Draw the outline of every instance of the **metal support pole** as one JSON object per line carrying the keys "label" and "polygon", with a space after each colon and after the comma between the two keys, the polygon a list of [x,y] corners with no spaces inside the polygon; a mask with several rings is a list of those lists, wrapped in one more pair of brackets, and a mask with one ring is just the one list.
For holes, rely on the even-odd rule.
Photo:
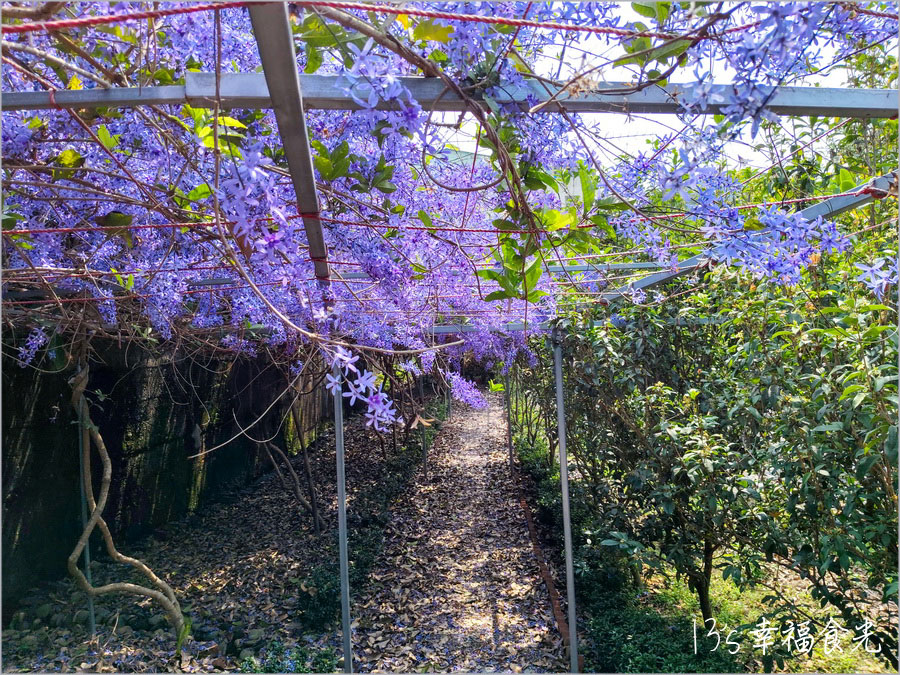
{"label": "metal support pole", "polygon": [[[78,451],[79,459],[79,477],[82,530],[86,526],[88,519],[84,474],[85,470],[84,457],[85,446],[89,447],[90,439],[85,421],[87,416],[87,401],[82,394],[78,413],[79,421],[79,447]],[[95,607],[93,595],[87,594],[89,628],[92,638],[96,633]],[[83,550],[84,572],[88,584],[92,586],[92,580],[90,552],[90,543],[89,539]]]}
{"label": "metal support pole", "polygon": [[514,412],[517,420],[519,415],[519,383],[518,372],[514,370],[513,375],[513,380],[515,387]]}
{"label": "metal support pole", "polygon": [[[342,387],[338,386],[334,394],[334,408],[337,478],[339,546],[341,594],[341,606],[343,641],[344,673],[353,673],[350,618],[349,568],[347,530],[344,452]],[[335,364],[332,375],[340,381],[342,377],[340,367]]]}
{"label": "metal support pole", "polygon": [[504,390],[506,402],[507,420],[507,436],[509,459],[510,471],[512,472],[514,468],[514,457],[512,439],[512,424],[511,401],[510,381],[509,372],[507,371],[505,378],[505,386]]}
{"label": "metal support pole", "polygon": [[561,341],[558,329],[553,328],[552,339],[554,355],[556,397],[557,407],[559,459],[561,482],[566,572],[568,610],[570,661],[570,672],[578,673],[577,630],[572,541],[566,443],[566,430],[563,391]]}
{"label": "metal support pole", "polygon": [[[423,474],[427,480],[428,463],[427,431],[423,420],[421,424],[423,462]],[[425,415],[424,375],[419,377],[418,382],[418,388],[422,406],[422,411],[421,415],[423,419]]]}

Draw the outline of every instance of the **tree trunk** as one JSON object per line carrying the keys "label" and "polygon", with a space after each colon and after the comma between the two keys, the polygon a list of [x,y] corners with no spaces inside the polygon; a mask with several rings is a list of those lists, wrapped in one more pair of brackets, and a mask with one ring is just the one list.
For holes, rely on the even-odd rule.
{"label": "tree trunk", "polygon": [[[299,479],[288,457],[278,446],[271,442],[266,442],[263,446],[274,466],[282,482],[288,490],[293,493],[297,501],[313,518],[313,523],[314,529],[325,526],[318,514],[313,512],[312,504],[303,496]],[[283,475],[273,455],[273,453],[282,459],[285,464],[291,479],[290,481]]]}
{"label": "tree trunk", "polygon": [[691,579],[693,587],[698,596],[701,611],[704,621],[713,618],[709,591],[713,570],[713,556],[715,548],[708,539],[704,545],[704,559],[702,572],[696,573]]}
{"label": "tree trunk", "polygon": [[641,589],[643,586],[643,582],[641,574],[641,561],[634,561],[630,566],[630,572],[632,577],[632,581],[635,589]]}
{"label": "tree trunk", "polygon": [[307,446],[305,440],[305,431],[303,421],[302,409],[298,398],[292,406],[292,413],[294,420],[295,429],[300,443],[305,477],[314,525],[314,530],[316,534],[320,533],[324,526],[323,521],[319,514],[317,493],[309,459]]}

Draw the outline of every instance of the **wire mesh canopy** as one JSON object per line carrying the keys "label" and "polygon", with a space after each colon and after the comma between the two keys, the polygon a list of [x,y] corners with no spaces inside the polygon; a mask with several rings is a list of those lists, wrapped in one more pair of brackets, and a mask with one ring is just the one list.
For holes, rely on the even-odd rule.
{"label": "wire mesh canopy", "polygon": [[[579,73],[562,87],[532,70],[512,84],[474,91],[462,89],[428,62],[396,49],[421,76],[388,78],[403,94],[380,92],[375,73],[300,74],[295,42],[308,51],[298,59],[308,72],[313,58],[304,29],[320,30],[328,21],[367,38],[360,60],[379,38],[349,10],[370,10],[407,24],[416,16],[424,32],[435,21],[458,22],[459,29],[486,26],[504,36],[512,30],[581,35],[589,41],[603,37],[619,45],[654,39],[669,44],[692,32],[651,31],[638,22],[626,28],[504,16],[450,13],[425,9],[316,2],[248,5],[262,72],[183,72],[183,84],[124,86],[101,69],[73,66],[76,85],[63,90],[23,68],[22,58],[35,52],[27,43],[8,40],[7,72],[37,90],[3,91],[3,111],[49,111],[55,119],[66,111],[76,121],[103,111],[134,108],[143,117],[150,111],[162,120],[180,105],[194,116],[236,109],[271,109],[279,136],[278,163],[258,165],[283,190],[287,204],[230,219],[221,199],[216,220],[190,206],[163,223],[159,208],[115,218],[93,204],[94,217],[68,224],[14,225],[16,241],[50,234],[83,240],[99,237],[129,240],[186,236],[213,241],[222,227],[238,257],[221,250],[183,262],[121,269],[110,265],[30,266],[22,262],[8,269],[8,309],[134,301],[154,303],[163,276],[185,302],[233,305],[244,293],[281,321],[299,328],[303,321],[291,314],[291,304],[341,317],[342,332],[357,341],[373,316],[393,322],[391,341],[425,344],[440,334],[540,328],[562,308],[585,309],[636,296],[720,257],[721,246],[700,233],[723,214],[704,205],[693,210],[689,200],[646,204],[632,189],[584,167],[605,149],[588,119],[604,111],[628,116],[663,113],[681,116],[681,131],[660,139],[651,159],[657,159],[711,115],[723,116],[734,104],[735,85],[657,81],[647,85],[598,81]],[[413,197],[444,191],[455,203],[411,213],[410,201],[388,204],[336,192],[337,170],[355,157],[317,141],[319,131],[328,132],[324,111],[383,111],[379,124],[407,109],[413,100],[426,117],[421,166],[409,166]],[[562,177],[516,175],[526,186],[514,189],[509,178],[509,154],[490,152],[497,139],[485,139],[489,113],[520,115],[525,111],[576,141],[585,158]],[[850,90],[830,87],[760,85],[769,114],[859,118],[896,116],[896,93],[889,90]],[[739,185],[718,193],[716,208],[741,213],[801,206],[798,219],[813,221],[865,205],[892,189],[887,175],[838,193],[767,203],[735,204]],[[238,2],[104,16],[90,16],[4,26],[4,35],[43,35],[55,30],[101,30],[137,19],[165,22],[176,17],[245,12]],[[56,195],[85,202],[102,194],[72,180],[81,166],[53,173]],[[216,154],[241,155],[228,136],[245,125],[230,116],[202,140],[206,147],[221,142]],[[355,186],[360,194],[392,195],[396,168],[385,165],[374,177]],[[516,189],[560,208],[514,206],[515,219],[496,207],[505,194],[516,198]],[[119,164],[105,138],[82,121],[84,138],[101,146],[102,162]],[[759,26],[751,23],[723,26],[716,40],[736,39]],[[634,235],[624,247],[606,233],[627,218]],[[160,202],[133,180],[131,201],[156,206]],[[214,200],[213,182],[205,172],[201,203]],[[297,252],[310,262],[308,276],[298,278]],[[647,163],[647,156],[625,154],[624,164]],[[278,273],[279,257],[290,259],[294,268]],[[414,241],[421,250],[406,249],[392,241]],[[257,254],[265,254],[266,274],[259,274]],[[293,248],[284,242],[301,222]],[[884,23],[889,15],[877,12],[869,19]],[[122,179],[133,178],[123,164]],[[217,58],[229,51],[220,43]]]}

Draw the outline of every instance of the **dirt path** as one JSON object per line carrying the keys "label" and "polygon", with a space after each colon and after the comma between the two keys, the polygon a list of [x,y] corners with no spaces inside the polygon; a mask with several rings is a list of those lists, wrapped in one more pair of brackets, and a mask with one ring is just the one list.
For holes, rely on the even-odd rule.
{"label": "dirt path", "polygon": [[526,524],[508,469],[504,411],[500,397],[492,397],[488,409],[459,411],[442,429],[430,453],[428,479],[419,478],[414,488],[394,507],[383,550],[376,563],[365,599],[354,602],[354,654],[358,671],[466,671],[560,672],[566,669],[547,594],[529,540]]}

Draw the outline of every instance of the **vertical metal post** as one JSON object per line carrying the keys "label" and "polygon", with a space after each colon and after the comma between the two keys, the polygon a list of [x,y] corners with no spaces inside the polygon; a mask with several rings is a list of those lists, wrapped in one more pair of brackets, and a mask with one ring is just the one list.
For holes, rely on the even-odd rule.
{"label": "vertical metal post", "polygon": [[[79,446],[78,450],[79,460],[79,477],[82,530],[86,526],[88,518],[84,476],[85,469],[84,458],[85,445],[90,443],[90,438],[85,422],[87,414],[86,408],[87,404],[86,399],[82,396],[78,412],[79,422]],[[96,633],[96,625],[94,599],[91,594],[87,594],[89,628],[92,638]],[[92,586],[92,580],[90,552],[90,543],[89,539],[83,550],[84,572],[88,584]]]}
{"label": "vertical metal post", "polygon": [[[353,673],[351,636],[350,627],[349,567],[347,531],[343,424],[342,387],[338,386],[334,394],[334,408],[337,478],[339,546],[341,594],[341,606],[343,641],[344,673]],[[335,365],[333,369],[333,376],[341,380],[342,376],[340,367]]]}
{"label": "vertical metal post", "polygon": [[516,418],[518,418],[519,412],[519,382],[518,371],[516,370],[513,374],[513,379],[515,386],[515,392],[514,409]]}
{"label": "vertical metal post", "polygon": [[[423,464],[423,474],[425,478],[427,478],[428,466],[428,457],[427,434],[424,422],[421,425]],[[418,388],[422,406],[422,411],[421,415],[423,419],[425,415],[424,375],[419,377],[418,382]]]}
{"label": "vertical metal post", "polygon": [[512,439],[512,425],[511,398],[510,381],[509,372],[507,371],[505,378],[505,384],[504,391],[506,400],[507,422],[507,437],[510,469],[512,473],[514,467],[514,457]]}
{"label": "vertical metal post", "polygon": [[578,673],[577,632],[572,541],[566,444],[566,434],[562,371],[561,338],[557,329],[553,328],[552,339],[554,355],[555,379],[557,409],[559,458],[561,483],[566,572],[569,630],[570,672]]}

